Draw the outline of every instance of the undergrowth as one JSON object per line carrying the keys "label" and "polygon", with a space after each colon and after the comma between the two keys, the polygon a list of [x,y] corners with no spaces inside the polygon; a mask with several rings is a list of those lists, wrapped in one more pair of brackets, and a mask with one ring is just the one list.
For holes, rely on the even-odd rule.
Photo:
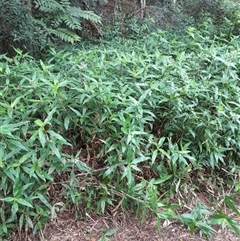
{"label": "undergrowth", "polygon": [[[102,214],[107,210],[115,211],[122,208],[135,210],[137,215],[144,217],[149,209],[157,216],[159,230],[161,220],[176,219],[187,225],[192,233],[197,229],[203,235],[210,236],[215,232],[214,225],[219,223],[223,228],[227,226],[239,236],[239,224],[234,217],[240,214],[236,198],[240,190],[239,172],[240,168],[240,97],[240,43],[238,35],[226,41],[220,37],[209,38],[194,28],[189,28],[185,35],[176,35],[161,31],[138,40],[116,39],[111,42],[104,42],[85,50],[74,47],[70,50],[51,50],[46,60],[36,60],[16,48],[17,54],[12,58],[1,55],[0,67],[0,236],[6,239],[17,226],[19,231],[23,230],[35,233],[47,222],[57,218],[58,213],[71,206],[77,210],[75,218],[84,218],[84,212],[91,210]],[[211,197],[214,209],[204,206],[198,199],[198,193],[207,192]],[[226,215],[224,206],[229,208],[234,215]],[[198,202],[189,201],[195,198]]]}

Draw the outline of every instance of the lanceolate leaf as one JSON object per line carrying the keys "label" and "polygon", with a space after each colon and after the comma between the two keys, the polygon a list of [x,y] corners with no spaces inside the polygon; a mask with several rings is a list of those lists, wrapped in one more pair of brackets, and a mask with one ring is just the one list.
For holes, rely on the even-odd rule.
{"label": "lanceolate leaf", "polygon": [[20,204],[24,206],[30,207],[33,208],[33,206],[27,201],[21,198],[17,198],[16,201]]}

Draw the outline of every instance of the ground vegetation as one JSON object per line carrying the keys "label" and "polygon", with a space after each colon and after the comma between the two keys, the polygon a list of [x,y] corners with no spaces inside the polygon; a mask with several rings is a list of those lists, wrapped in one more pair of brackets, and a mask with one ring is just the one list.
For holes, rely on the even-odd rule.
{"label": "ground vegetation", "polygon": [[[44,59],[18,47],[14,47],[15,54],[11,56],[4,54],[0,55],[0,234],[3,240],[9,239],[14,234],[38,234],[46,223],[54,222],[67,211],[71,210],[75,220],[84,220],[88,213],[102,215],[110,213],[114,216],[119,210],[130,211],[144,222],[150,214],[155,218],[154,224],[160,233],[163,226],[173,222],[181,223],[191,232],[209,238],[216,232],[216,227],[227,228],[237,236],[240,235],[239,226],[240,154],[240,46],[238,26],[239,22],[238,3],[234,3],[235,9],[229,7],[234,14],[225,16],[218,24],[208,13],[190,17],[181,29],[170,28],[164,29],[157,28],[149,18],[130,18],[125,24],[127,31],[123,33],[121,29],[123,22],[118,21],[102,29],[104,35],[100,38],[87,39],[73,44],[59,43],[55,45],[50,44],[45,50]],[[103,240],[117,232],[117,229],[111,229],[98,239]],[[203,192],[208,201],[203,203]]]}

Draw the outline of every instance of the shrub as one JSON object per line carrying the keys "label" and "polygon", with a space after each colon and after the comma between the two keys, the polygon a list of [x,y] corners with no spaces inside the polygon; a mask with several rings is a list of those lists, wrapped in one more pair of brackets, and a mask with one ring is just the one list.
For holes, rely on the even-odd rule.
{"label": "shrub", "polygon": [[21,47],[22,49],[29,50],[28,47],[31,42],[33,25],[31,20],[31,16],[29,14],[28,8],[24,5],[18,0],[11,0],[7,1],[0,1],[0,19],[1,23],[0,36],[0,41],[1,45],[0,49],[0,53],[7,53],[11,55],[15,53],[12,48],[11,45],[15,44],[16,47]]}
{"label": "shrub", "polygon": [[180,5],[181,9],[182,12],[186,13],[190,16],[194,17],[195,19],[199,19],[203,14],[205,15],[206,14],[212,17],[213,18],[220,18],[223,12],[223,1],[219,0],[199,0],[195,1],[185,0],[181,0],[177,2]]}
{"label": "shrub", "polygon": [[[144,217],[149,208],[157,217],[160,226],[160,219],[177,218],[190,227],[193,233],[195,226],[201,229],[206,236],[212,232],[212,228],[206,228],[205,224],[222,223],[233,219],[215,210],[210,212],[200,205],[187,215],[176,215],[177,205],[171,203],[173,197],[189,196],[189,190],[203,186],[207,190],[210,178],[218,189],[218,178],[224,178],[221,185],[239,186],[234,176],[239,170],[240,136],[238,125],[240,121],[239,82],[239,41],[237,36],[226,43],[217,38],[207,38],[194,28],[189,28],[186,35],[176,35],[160,31],[142,39],[134,40],[119,39],[110,43],[104,41],[98,45],[83,50],[74,45],[71,49],[58,51],[52,48],[46,61],[36,60],[17,49],[17,56],[10,58],[1,55],[0,70],[0,145],[1,207],[1,218],[0,235],[4,237],[9,235],[12,228],[18,225],[20,229],[31,229],[35,233],[47,221],[55,219],[60,211],[71,205],[83,213],[87,210],[97,209],[102,214],[107,209],[116,209],[121,206],[133,209]],[[224,201],[237,214],[235,204],[230,197]],[[236,222],[227,222],[230,227],[236,227]],[[226,176],[221,172],[222,168],[227,172]],[[208,223],[206,216],[211,216]],[[232,229],[238,234],[237,229]]]}
{"label": "shrub", "polygon": [[63,0],[59,1],[51,0],[37,0],[31,1],[32,5],[28,5],[20,0],[11,0],[9,1],[2,1],[0,4],[1,9],[0,14],[1,25],[0,36],[1,46],[0,53],[5,53],[11,56],[15,54],[14,47],[39,56],[43,50],[49,47],[54,43],[56,45],[59,40],[71,43],[80,41],[80,34],[82,29],[81,20],[83,19],[98,22],[100,21],[100,17],[90,11],[85,11],[78,7],[73,6],[69,0]]}

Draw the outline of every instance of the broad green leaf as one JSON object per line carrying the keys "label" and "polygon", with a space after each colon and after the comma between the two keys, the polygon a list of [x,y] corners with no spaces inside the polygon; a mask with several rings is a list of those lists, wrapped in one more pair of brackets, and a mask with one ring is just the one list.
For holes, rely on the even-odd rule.
{"label": "broad green leaf", "polygon": [[235,199],[229,196],[225,196],[224,200],[224,204],[225,202],[236,214],[240,215],[240,211],[238,210],[234,204],[235,202],[236,206],[239,202]]}
{"label": "broad green leaf", "polygon": [[141,172],[141,169],[136,165],[131,165],[131,168],[136,171]]}
{"label": "broad green leaf", "polygon": [[69,107],[79,118],[81,115],[81,113],[77,110],[73,108],[70,106]]}
{"label": "broad green leaf", "polygon": [[141,156],[135,159],[130,163],[134,164],[137,164],[148,160],[150,158],[143,156]]}
{"label": "broad green leaf", "polygon": [[27,123],[28,122],[18,122],[20,123],[13,124],[7,123],[9,124],[4,124],[0,125],[0,134],[4,135],[6,134],[13,137],[11,133],[12,132],[18,130],[18,126],[19,127]]}
{"label": "broad green leaf", "polygon": [[169,159],[171,159],[169,154],[164,150],[160,148],[159,151]]}
{"label": "broad green leaf", "polygon": [[70,116],[67,115],[64,119],[64,127],[67,131],[69,126],[70,120]]}
{"label": "broad green leaf", "polygon": [[37,195],[41,202],[45,205],[50,209],[52,208],[52,207],[45,197],[40,193],[37,194]]}
{"label": "broad green leaf", "polygon": [[40,127],[44,127],[44,123],[39,119],[35,120],[34,123],[38,125]]}
{"label": "broad green leaf", "polygon": [[104,234],[107,236],[111,236],[116,233],[119,229],[118,227],[116,228],[114,228],[109,230]]}
{"label": "broad green leaf", "polygon": [[30,217],[28,216],[27,215],[25,219],[30,228],[33,229],[34,226],[32,221]]}
{"label": "broad green leaf", "polygon": [[82,160],[77,160],[75,161],[77,168],[78,166],[79,170],[84,171],[88,173],[91,173],[92,170],[86,163],[81,161]]}
{"label": "broad green leaf", "polygon": [[235,186],[235,191],[238,192],[240,191],[240,182],[236,184],[238,185]]}
{"label": "broad green leaf", "polygon": [[48,114],[47,118],[44,120],[44,125],[49,124],[51,123],[48,123],[52,120],[53,116],[56,112],[57,108],[55,106]]}
{"label": "broad green leaf", "polygon": [[[4,148],[0,148],[0,168],[3,168],[3,160],[4,152]],[[1,142],[0,144],[1,146]]]}
{"label": "broad green leaf", "polygon": [[161,137],[159,141],[158,142],[158,148],[161,147],[166,139],[165,137]]}
{"label": "broad green leaf", "polygon": [[153,184],[157,185],[163,183],[168,180],[172,177],[172,175],[168,175],[161,178],[157,178],[159,179],[154,180]]}
{"label": "broad green leaf", "polygon": [[13,140],[9,140],[9,144],[15,145],[16,147],[22,149],[26,151],[28,151],[28,147],[26,143],[25,142],[23,143],[22,139],[21,141]]}
{"label": "broad green leaf", "polygon": [[8,64],[6,64],[6,66],[5,70],[7,75],[9,75],[11,72]]}
{"label": "broad green leaf", "polygon": [[26,190],[34,184],[33,182],[30,182],[26,184],[22,187],[23,192],[24,191]]}
{"label": "broad green leaf", "polygon": [[11,213],[12,217],[16,217],[15,216],[18,211],[18,203],[15,201],[12,206],[11,211]]}
{"label": "broad green leaf", "polygon": [[223,228],[225,228],[227,224],[227,222],[228,216],[225,214],[219,213],[221,214],[215,214],[210,217],[209,223],[212,224],[218,224],[222,225]]}
{"label": "broad green leaf", "polygon": [[24,218],[24,214],[22,214],[19,219],[19,226],[20,232],[22,230],[23,226]]}
{"label": "broad green leaf", "polygon": [[118,146],[118,144],[114,143],[116,144],[112,144],[107,151],[107,152],[111,152],[111,151],[116,149]]}
{"label": "broad green leaf", "polygon": [[39,129],[38,132],[39,140],[43,148],[44,146],[45,148],[46,140],[45,135],[43,131]]}
{"label": "broad green leaf", "polygon": [[11,105],[11,108],[14,108],[19,102],[22,97],[23,99],[23,96],[20,96],[16,98]]}
{"label": "broad green leaf", "polygon": [[16,198],[15,200],[20,204],[23,204],[21,205],[29,207],[33,208],[33,206],[27,201],[21,198]]}
{"label": "broad green leaf", "polygon": [[116,170],[117,167],[115,165],[111,165],[103,174],[103,178],[106,178],[107,177]]}
{"label": "broad green leaf", "polygon": [[153,164],[155,161],[158,154],[158,150],[154,150],[152,154],[151,163]]}
{"label": "broad green leaf", "polygon": [[66,144],[67,142],[61,135],[51,130],[49,130],[46,132],[50,135],[50,139],[53,141],[57,140],[56,139],[61,141],[62,143]]}
{"label": "broad green leaf", "polygon": [[54,154],[59,158],[61,158],[61,155],[59,150],[53,142],[51,142],[50,141],[49,146]]}
{"label": "broad green leaf", "polygon": [[4,167],[4,169],[3,170],[6,175],[14,182],[15,180],[15,174],[14,176],[15,172],[14,169],[11,167]]}
{"label": "broad green leaf", "polygon": [[101,199],[100,201],[100,205],[102,214],[104,214],[105,210],[106,203],[105,199]]}
{"label": "broad green leaf", "polygon": [[15,197],[8,197],[4,198],[1,198],[1,200],[6,202],[10,202],[10,203],[15,201]]}
{"label": "broad green leaf", "polygon": [[35,153],[31,152],[29,152],[27,153],[20,158],[19,163],[21,164],[25,162],[25,161],[29,159],[29,157],[30,157]]}

